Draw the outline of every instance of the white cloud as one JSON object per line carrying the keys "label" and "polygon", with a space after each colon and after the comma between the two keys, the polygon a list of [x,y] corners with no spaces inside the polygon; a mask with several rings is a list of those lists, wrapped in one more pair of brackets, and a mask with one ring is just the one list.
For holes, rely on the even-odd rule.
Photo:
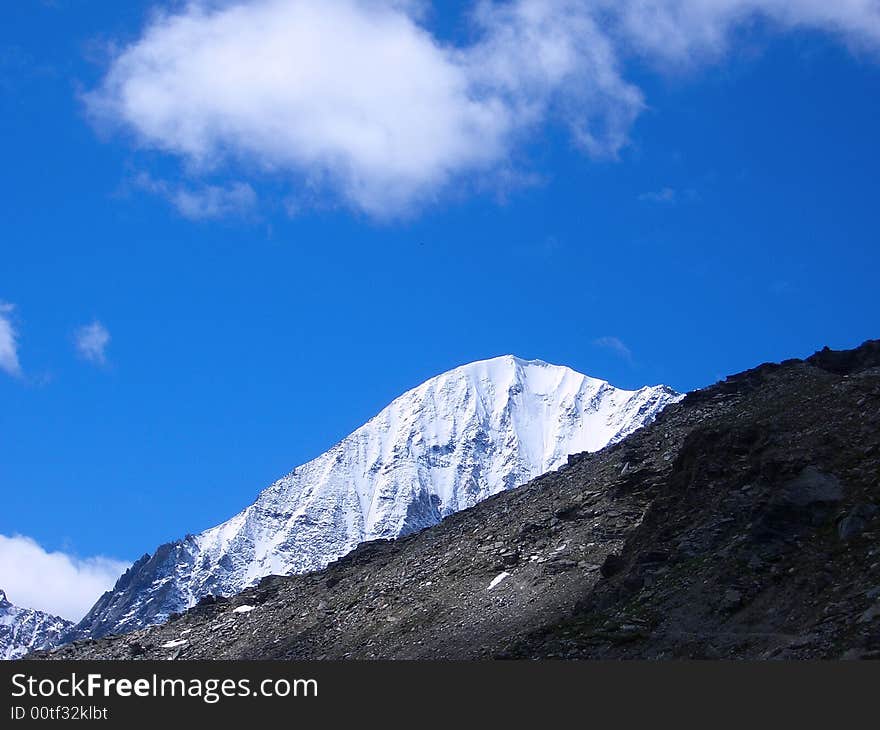
{"label": "white cloud", "polygon": [[0,301],[0,369],[13,377],[21,377],[22,371],[18,354],[18,335],[11,317],[14,310],[14,305]]}
{"label": "white cloud", "polygon": [[610,351],[627,361],[631,362],[633,358],[630,348],[620,339],[614,336],[604,336],[594,340],[593,343],[596,346]]}
{"label": "white cloud", "polygon": [[[139,145],[180,157],[186,174],[196,180],[233,171],[237,179],[267,177],[289,181],[295,197],[314,198],[314,190],[378,218],[403,214],[432,201],[452,186],[502,177],[519,165],[520,150],[550,121],[566,124],[576,144],[592,156],[614,157],[627,142],[630,127],[645,105],[642,93],[622,72],[631,59],[647,58],[658,67],[714,61],[728,51],[737,30],[761,20],[777,29],[811,28],[832,32],[853,46],[880,47],[880,9],[876,0],[591,0],[475,0],[471,14],[471,42],[454,45],[433,35],[425,24],[427,3],[411,0],[194,0],[154,16],[139,38],[117,52],[100,86],[84,97],[95,120],[130,131]],[[188,192],[189,187],[159,189],[187,216],[212,218],[256,201],[251,188],[207,186]]]}
{"label": "white cloud", "polygon": [[129,567],[129,563],[105,557],[78,558],[62,552],[48,552],[31,538],[19,535],[8,537],[0,534],[0,587],[6,592],[8,600],[18,606],[37,609],[75,621],[83,617],[104,591],[112,587],[120,575]]}
{"label": "white cloud", "polygon": [[614,53],[579,2],[527,0],[501,5],[481,3],[474,17],[479,40],[471,47],[447,47],[420,25],[420,5],[389,0],[254,0],[244,3],[189,3],[182,12],[161,15],[114,60],[101,86],[85,98],[95,118],[127,127],[142,145],[179,155],[192,175],[214,173],[230,162],[251,173],[290,176],[298,188],[327,190],[347,204],[377,217],[401,214],[434,198],[461,175],[488,173],[508,166],[515,143],[554,111],[564,118],[581,144],[593,154],[614,154],[624,140],[626,128],[641,106],[641,95],[616,73]]}
{"label": "white cloud", "polygon": [[100,365],[106,364],[106,349],[111,339],[110,334],[106,327],[100,321],[95,321],[90,324],[81,327],[76,330],[74,337],[74,343],[78,353],[84,360]]}

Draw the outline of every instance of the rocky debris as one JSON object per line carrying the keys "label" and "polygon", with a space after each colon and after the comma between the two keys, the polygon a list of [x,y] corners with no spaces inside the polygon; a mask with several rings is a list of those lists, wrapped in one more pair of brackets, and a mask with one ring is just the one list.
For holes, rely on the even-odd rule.
{"label": "rocky debris", "polygon": [[[570,458],[564,468],[449,517],[437,526],[397,540],[368,543],[318,573],[269,579],[235,597],[208,600],[161,626],[38,654],[37,658],[169,658],[165,643],[187,639],[174,649],[180,659],[225,658],[297,659],[310,658],[627,658],[880,659],[880,419],[880,347],[874,341],[846,354],[824,351],[807,360],[760,366],[693,394],[668,408],[653,425],[600,452]],[[256,607],[248,613],[232,613],[242,604]]]}

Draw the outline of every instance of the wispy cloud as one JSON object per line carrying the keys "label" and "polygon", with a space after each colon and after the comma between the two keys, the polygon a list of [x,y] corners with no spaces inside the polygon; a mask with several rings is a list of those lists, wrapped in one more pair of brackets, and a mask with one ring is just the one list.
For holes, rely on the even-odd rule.
{"label": "wispy cloud", "polygon": [[18,334],[12,319],[12,315],[14,311],[14,305],[0,301],[0,369],[13,377],[21,377],[22,373],[18,352]]}
{"label": "wispy cloud", "polygon": [[109,331],[102,323],[97,320],[89,324],[78,328],[74,335],[74,343],[78,354],[85,360],[100,365],[106,365],[106,349],[111,339]]}
{"label": "wispy cloud", "polygon": [[[465,183],[481,190],[517,165],[520,153],[549,122],[565,124],[577,146],[590,156],[614,158],[627,143],[631,126],[645,106],[642,92],[623,72],[635,58],[658,70],[716,62],[729,51],[740,31],[758,22],[779,31],[803,28],[825,30],[854,47],[880,49],[880,8],[875,0],[530,0],[473,0],[470,43],[455,45],[432,34],[425,24],[427,3],[417,0],[260,0],[192,0],[154,17],[136,41],[120,47],[100,85],[84,97],[95,121],[131,132],[139,145],[179,157],[191,177],[231,174],[238,180],[265,178],[288,180],[294,198],[309,190],[378,218],[407,214]],[[165,188],[165,195],[185,215],[194,218],[221,216],[251,203],[253,190],[240,181],[235,187]]]}
{"label": "wispy cloud", "polygon": [[731,50],[740,32],[759,23],[777,32],[807,29],[824,31],[841,39],[850,46],[876,52],[880,46],[880,7],[875,0],[839,0],[833,3],[822,0],[599,0],[598,5],[615,6],[614,21],[621,44],[630,48],[632,52],[662,66],[694,66],[716,61]]}
{"label": "wispy cloud", "polygon": [[668,204],[676,203],[677,197],[677,193],[673,188],[666,187],[656,191],[652,191],[643,193],[638,196],[638,200],[645,202]]}
{"label": "wispy cloud", "polygon": [[681,190],[669,187],[664,187],[658,190],[641,193],[638,197],[639,201],[656,204],[665,205],[674,205],[680,203],[693,203],[699,201],[700,196],[696,190],[692,188],[688,188]]}
{"label": "wispy cloud", "polygon": [[791,295],[797,293],[797,288],[790,280],[784,279],[779,279],[771,282],[769,289],[772,294],[782,297]]}
{"label": "wispy cloud", "polygon": [[120,575],[129,567],[129,563],[101,556],[82,559],[62,552],[49,552],[33,539],[19,535],[7,536],[0,534],[0,586],[6,593],[9,600],[18,606],[37,609],[75,621],[83,617],[102,593],[112,587]]}
{"label": "wispy cloud", "polygon": [[164,180],[157,180],[146,174],[142,173],[135,178],[135,186],[165,198],[175,207],[182,216],[191,220],[209,220],[227,217],[247,215],[256,209],[258,201],[257,194],[248,183],[234,182],[223,185],[200,184],[195,186],[189,186],[170,183]]}
{"label": "wispy cloud", "polygon": [[593,342],[594,345],[609,351],[629,362],[633,362],[633,356],[629,347],[620,339],[614,336],[605,336],[597,338]]}
{"label": "wispy cloud", "polygon": [[235,183],[227,186],[210,185],[195,189],[178,189],[172,197],[172,201],[181,214],[185,217],[196,220],[201,219],[214,219],[228,216],[232,214],[241,215],[254,209],[257,202],[256,193],[250,185],[242,183]]}

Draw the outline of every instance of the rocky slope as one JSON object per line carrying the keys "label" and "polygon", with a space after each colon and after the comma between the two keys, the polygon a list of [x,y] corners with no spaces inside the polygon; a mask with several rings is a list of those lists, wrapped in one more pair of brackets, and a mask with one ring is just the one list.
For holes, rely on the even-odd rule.
{"label": "rocky slope", "polygon": [[290,577],[270,577],[232,598],[208,599],[162,626],[97,641],[82,641],[39,656],[43,658],[487,658],[491,657],[642,658],[709,657],[740,658],[877,658],[880,654],[880,368],[880,340],[847,352],[823,351],[806,360],[762,366],[695,393],[666,409],[653,424],[598,452],[572,457],[564,468],[497,495],[430,528],[398,540],[366,543],[320,572]]}
{"label": "rocky slope", "polygon": [[571,453],[596,450],[621,439],[652,420],[663,407],[681,397],[663,385],[629,392],[563,367],[507,356],[463,366],[430,380],[400,397],[374,418],[317,459],[299,467],[261,493],[256,502],[224,524],[162,547],[139,560],[82,620],[70,637],[95,637],[124,632],[165,621],[170,614],[187,609],[206,595],[233,595],[266,575],[302,573],[322,568],[365,541],[399,537],[438,523],[441,519],[561,465]]}
{"label": "rocky slope", "polygon": [[0,588],[0,660],[17,659],[30,652],[56,645],[61,637],[72,627],[72,623],[61,618],[36,610],[17,607],[9,602],[4,591]]}

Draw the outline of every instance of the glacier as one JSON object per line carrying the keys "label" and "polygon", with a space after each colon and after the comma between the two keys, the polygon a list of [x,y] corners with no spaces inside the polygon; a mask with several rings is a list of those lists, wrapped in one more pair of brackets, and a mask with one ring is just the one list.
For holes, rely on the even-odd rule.
{"label": "glacier", "polygon": [[166,620],[173,613],[187,609],[206,596],[235,594],[267,575],[303,573],[323,568],[365,541],[395,538],[434,525],[445,517],[563,465],[571,454],[602,449],[652,421],[665,406],[683,397],[662,384],[629,392],[565,367],[508,355],[465,365],[438,376],[403,394],[368,422],[314,460],[296,468],[261,492],[255,502],[225,523],[166,545],[138,560],[98,602],[70,636],[74,638],[127,632]]}

